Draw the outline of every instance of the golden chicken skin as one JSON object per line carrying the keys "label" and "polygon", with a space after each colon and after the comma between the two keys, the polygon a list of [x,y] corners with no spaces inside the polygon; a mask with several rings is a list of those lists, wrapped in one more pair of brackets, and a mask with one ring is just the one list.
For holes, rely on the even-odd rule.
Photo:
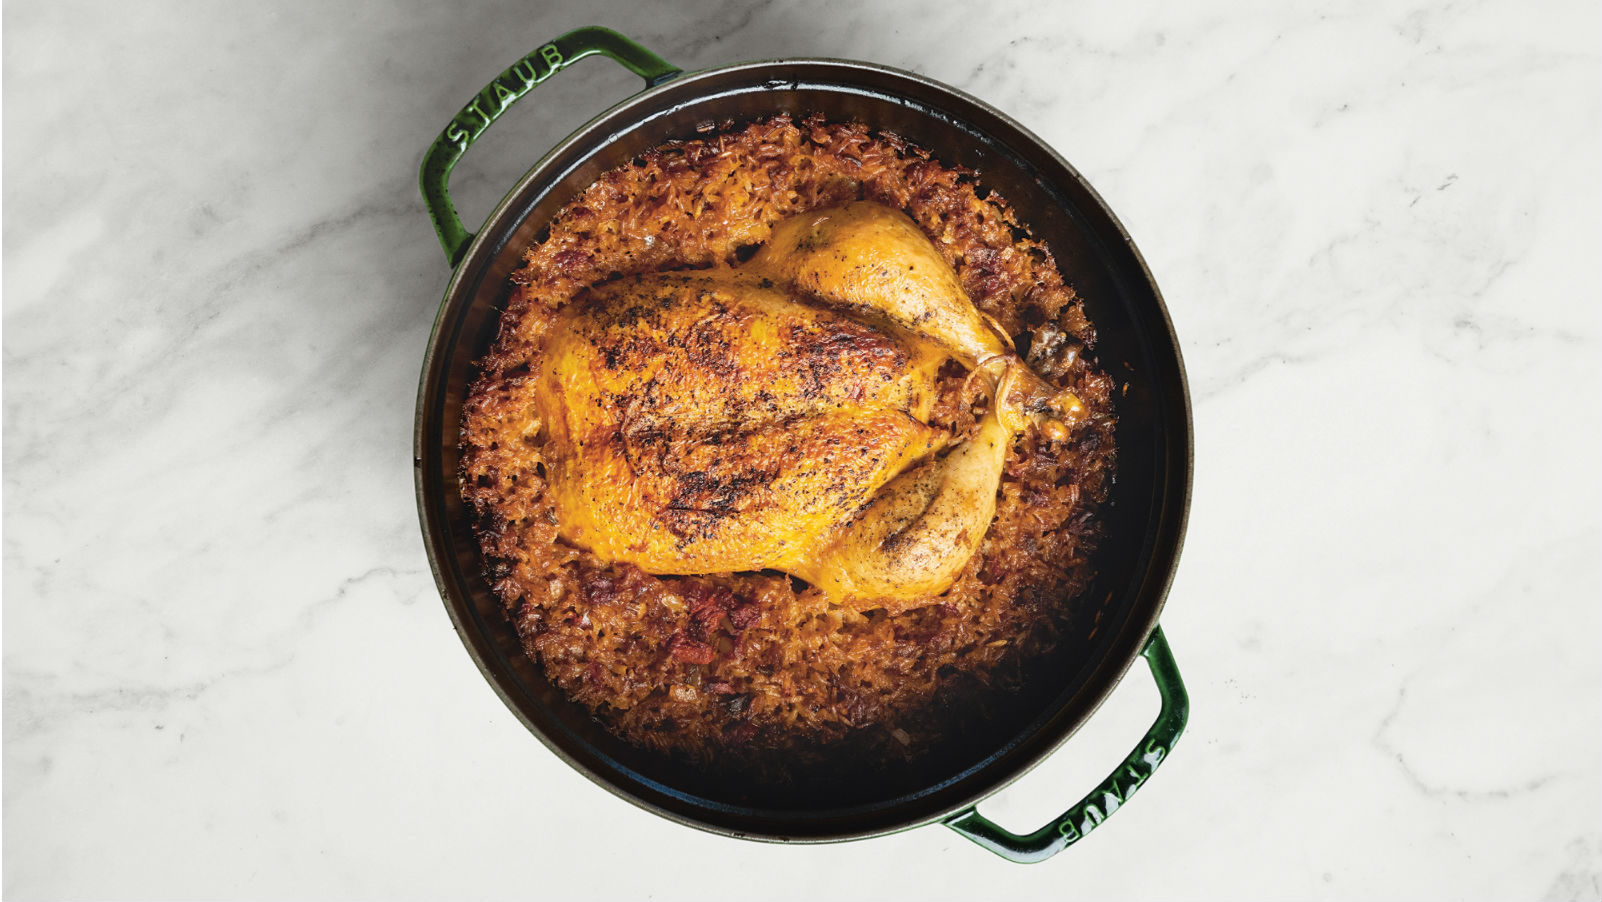
{"label": "golden chicken skin", "polygon": [[[550,489],[562,538],[604,560],[629,562],[656,574],[692,574],[775,569],[815,584],[832,599],[868,606],[938,594],[950,586],[980,545],[995,513],[996,495],[1011,437],[1035,423],[1047,438],[1060,437],[1081,409],[1077,399],[1046,384],[1019,359],[1005,335],[964,294],[954,273],[916,225],[902,213],[869,201],[795,216],[778,224],[767,244],[744,266],[623,278],[589,290],[569,303],[544,337],[543,366],[534,379],[536,408],[546,431]],[[956,436],[929,424],[938,371],[946,360],[956,360],[989,390],[991,404],[971,435]]]}

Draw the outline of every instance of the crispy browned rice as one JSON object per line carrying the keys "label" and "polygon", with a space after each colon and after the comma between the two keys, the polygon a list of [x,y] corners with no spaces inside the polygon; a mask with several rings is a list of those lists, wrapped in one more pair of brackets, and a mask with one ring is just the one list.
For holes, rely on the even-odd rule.
{"label": "crispy browned rice", "polygon": [[[566,205],[514,275],[512,297],[464,409],[462,491],[477,519],[486,572],[528,650],[565,692],[629,742],[703,762],[759,754],[792,754],[871,734],[886,748],[912,750],[938,740],[959,694],[970,701],[1014,693],[1026,663],[1055,647],[1092,575],[1087,561],[1114,464],[1112,382],[1079,351],[1094,344],[1094,330],[1046,247],[1030,239],[1005,200],[991,192],[980,198],[973,173],[940,163],[898,137],[855,124],[778,117],[739,128],[730,121],[704,139],[666,144],[603,176]],[[781,217],[864,198],[902,209],[919,224],[957,271],[969,296],[1016,337],[1037,372],[1083,399],[1090,416],[1054,447],[1029,430],[1011,448],[993,525],[984,545],[949,591],[899,615],[834,607],[804,583],[773,571],[685,577],[653,576],[629,565],[607,565],[559,540],[545,479],[529,374],[552,314],[584,288],[618,275],[731,263],[765,240]],[[959,430],[972,426],[976,397],[962,393],[961,372],[949,364],[935,420]]]}

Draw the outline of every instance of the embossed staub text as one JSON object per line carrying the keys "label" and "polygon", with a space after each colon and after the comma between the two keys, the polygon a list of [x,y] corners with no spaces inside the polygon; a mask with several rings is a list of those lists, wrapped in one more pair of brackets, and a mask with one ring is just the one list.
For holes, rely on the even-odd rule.
{"label": "embossed staub text", "polygon": [[545,80],[569,62],[555,44],[545,44],[523,58],[498,76],[454,117],[444,132],[445,140],[462,150],[481,133],[512,103],[532,88]]}
{"label": "embossed staub text", "polygon": [[1138,754],[1132,756],[1093,793],[1064,815],[1057,825],[1057,832],[1070,843],[1077,841],[1100,824],[1127,801],[1142,784],[1154,773],[1156,768],[1167,755],[1168,748],[1150,741],[1143,750],[1137,749]]}

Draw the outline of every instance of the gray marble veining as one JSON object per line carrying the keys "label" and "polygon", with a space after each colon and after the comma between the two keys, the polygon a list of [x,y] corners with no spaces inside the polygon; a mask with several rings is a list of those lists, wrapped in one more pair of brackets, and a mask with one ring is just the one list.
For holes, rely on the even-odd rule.
{"label": "gray marble veining", "polygon": [[[1602,11],[1593,3],[1441,2],[923,5],[897,0],[813,3],[421,3],[109,4],[8,2],[4,32],[4,890],[7,898],[424,898],[524,896],[831,897],[1602,898],[1602,571],[1599,312],[1602,308]],[[448,273],[415,188],[420,154],[461,104],[496,72],[549,37],[582,24],[609,24],[689,69],[760,57],[864,58],[914,70],[990,100],[1063,151],[1120,214],[1162,285],[1182,341],[1196,404],[1196,487],[1186,553],[1163,621],[1194,699],[1190,731],[1137,802],[1064,858],[1040,868],[1008,867],[939,827],[828,848],[759,847],[703,835],[641,813],[590,784],[532,739],[486,687],[455,638],[427,570],[411,494],[410,431],[421,352]],[[550,144],[638,84],[606,62],[586,62],[542,86],[471,150],[451,186],[470,226]],[[1137,671],[1086,731],[1042,769],[984,806],[998,822],[1022,828],[1056,813],[1121,757],[1155,706]],[[633,861],[597,868],[621,840]]]}

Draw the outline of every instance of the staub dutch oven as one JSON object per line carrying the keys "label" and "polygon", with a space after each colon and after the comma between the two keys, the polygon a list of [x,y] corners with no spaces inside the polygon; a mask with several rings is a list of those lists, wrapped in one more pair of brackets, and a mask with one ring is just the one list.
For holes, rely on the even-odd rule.
{"label": "staub dutch oven", "polygon": [[[1192,443],[1188,394],[1179,349],[1159,291],[1128,234],[1078,172],[1035,135],[984,102],[914,74],[868,63],[822,59],[758,61],[686,74],[618,33],[590,26],[545,43],[495,78],[447,126],[423,159],[421,189],[453,272],[430,339],[421,377],[414,450],[419,507],[432,569],[459,636],[490,684],[522,722],[558,756],[608,790],[641,807],[686,825],[743,839],[805,843],[859,839],[938,821],[996,853],[1019,862],[1041,861],[1080,839],[1132,796],[1168,755],[1185,726],[1189,701],[1157,621],[1179,557],[1189,502]],[[1108,532],[1096,554],[1096,597],[1105,597],[1098,623],[1032,681],[1022,713],[977,744],[931,750],[908,781],[817,779],[791,791],[706,772],[641,751],[616,738],[551,684],[525,653],[481,571],[479,553],[458,486],[458,423],[474,363],[490,345],[507,293],[507,277],[561,206],[603,173],[666,141],[697,137],[709,123],[753,120],[782,113],[858,121],[903,136],[943,161],[973,169],[982,185],[999,191],[1053,252],[1098,329],[1097,360],[1128,388],[1118,399],[1118,474],[1104,517]],[[514,102],[567,66],[593,54],[609,57],[645,80],[646,89],[606,111],[556,146],[515,184],[475,236],[463,228],[447,192],[448,174],[469,146]],[[1051,822],[1027,836],[1011,833],[978,814],[975,805],[1051,754],[1087,720],[1141,656],[1160,689],[1161,709],[1153,725],[1114,774]]]}

